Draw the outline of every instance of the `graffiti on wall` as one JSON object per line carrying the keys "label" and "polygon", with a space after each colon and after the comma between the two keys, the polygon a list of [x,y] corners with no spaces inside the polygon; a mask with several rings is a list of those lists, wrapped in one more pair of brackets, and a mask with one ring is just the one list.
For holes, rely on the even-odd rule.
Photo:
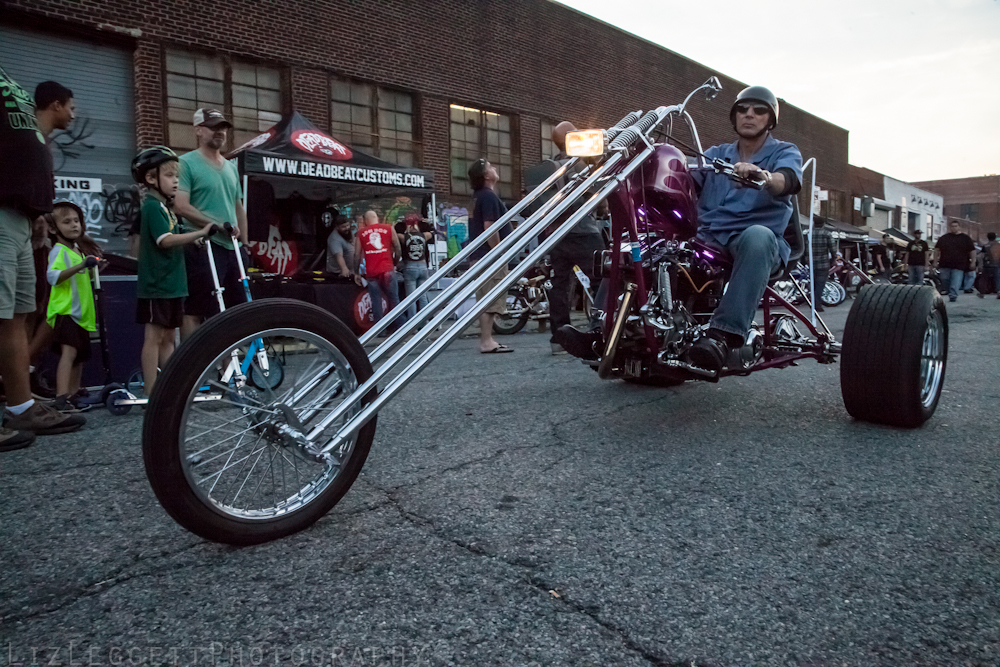
{"label": "graffiti on wall", "polygon": [[55,180],[56,200],[67,200],[79,206],[83,212],[86,233],[104,246],[106,250],[118,254],[124,252],[126,245],[125,239],[132,224],[137,219],[141,202],[138,186],[134,184],[105,184],[102,188],[101,179],[68,177],[58,176]]}
{"label": "graffiti on wall", "polygon": [[58,172],[65,167],[67,161],[77,159],[86,151],[92,150],[96,147],[88,141],[94,133],[90,125],[90,119],[79,115],[67,130],[56,133],[50,143],[53,156],[54,171]]}

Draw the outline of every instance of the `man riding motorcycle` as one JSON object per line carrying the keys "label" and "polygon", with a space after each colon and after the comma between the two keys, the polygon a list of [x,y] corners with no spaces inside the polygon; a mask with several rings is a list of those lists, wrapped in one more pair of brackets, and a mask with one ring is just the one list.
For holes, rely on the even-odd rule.
{"label": "man riding motorcycle", "polygon": [[[730,110],[730,120],[738,136],[737,142],[712,147],[704,154],[709,160],[720,158],[734,165],[739,176],[764,183],[763,189],[745,188],[722,173],[692,172],[700,191],[698,213],[700,227],[696,240],[734,262],[729,286],[715,310],[706,336],[702,336],[688,352],[690,363],[706,370],[717,371],[724,366],[729,350],[743,345],[770,275],[788,261],[790,248],[783,235],[792,211],[791,198],[801,189],[802,159],[799,150],[794,144],[777,140],[770,134],[779,121],[779,101],[769,89],[752,85],[740,92]],[[593,344],[601,339],[597,331],[584,332],[567,325],[560,329],[567,352],[584,359],[594,359]]]}

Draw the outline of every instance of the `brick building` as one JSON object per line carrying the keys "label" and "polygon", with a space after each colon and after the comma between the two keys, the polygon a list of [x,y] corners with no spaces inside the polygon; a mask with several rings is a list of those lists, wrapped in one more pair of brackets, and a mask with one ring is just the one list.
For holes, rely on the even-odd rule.
{"label": "brick building", "polygon": [[967,233],[981,242],[985,241],[987,233],[992,231],[1000,234],[1000,175],[985,176],[920,182],[913,184],[943,196],[944,212],[948,219],[958,219]]}
{"label": "brick building", "polygon": [[[509,201],[518,197],[522,169],[549,154],[548,133],[552,123],[568,118],[581,127],[607,126],[631,110],[675,103],[714,73],[723,81],[724,91],[713,103],[697,99],[690,108],[705,146],[733,140],[727,112],[735,94],[745,85],[677,54],[549,0],[440,0],[433,2],[367,0],[296,3],[277,0],[230,0],[199,12],[200,5],[180,0],[140,3],[118,0],[0,0],[0,64],[25,87],[53,78],[74,89],[81,118],[57,161],[58,175],[94,179],[88,191],[67,191],[87,205],[92,225],[109,225],[99,220],[115,191],[128,183],[128,158],[137,145],[165,143],[181,150],[193,147],[190,115],[197,106],[218,106],[235,122],[235,146],[269,127],[292,106],[321,128],[353,146],[387,160],[434,171],[438,201],[464,206],[469,197],[465,174],[467,162],[484,155],[501,168],[501,195]],[[830,191],[834,202],[849,196],[848,131],[785,103],[776,135],[799,145],[805,158],[815,156],[819,163],[819,186]]]}

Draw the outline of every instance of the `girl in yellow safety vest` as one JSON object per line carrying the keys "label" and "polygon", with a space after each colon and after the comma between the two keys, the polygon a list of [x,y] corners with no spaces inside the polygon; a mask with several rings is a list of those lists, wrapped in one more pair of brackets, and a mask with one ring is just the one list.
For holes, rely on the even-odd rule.
{"label": "girl in yellow safety vest", "polygon": [[100,249],[84,232],[82,210],[75,203],[59,202],[54,205],[50,223],[53,247],[49,255],[46,274],[51,290],[47,313],[47,323],[53,328],[53,342],[61,347],[61,354],[56,376],[56,400],[54,408],[64,411],[74,411],[82,408],[77,402],[83,365],[90,359],[90,332],[96,331],[95,303],[88,269],[98,266]]}

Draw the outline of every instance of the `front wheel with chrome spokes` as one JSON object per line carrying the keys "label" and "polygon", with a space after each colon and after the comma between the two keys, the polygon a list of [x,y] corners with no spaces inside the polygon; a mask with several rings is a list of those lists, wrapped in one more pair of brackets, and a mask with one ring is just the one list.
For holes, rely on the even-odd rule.
{"label": "front wheel with chrome spokes", "polygon": [[[324,310],[298,301],[271,299],[241,305],[209,320],[175,353],[159,377],[146,414],[143,436],[144,461],[151,486],[167,512],[185,528],[209,540],[233,544],[252,544],[272,540],[306,528],[328,512],[343,497],[361,470],[374,437],[375,419],[325,453],[321,452],[342,424],[374,398],[374,393],[334,423],[319,423],[373,373],[364,349],[346,326]],[[244,356],[255,340],[281,355],[283,379],[279,386],[255,386],[250,381],[259,362],[255,357],[245,372]]]}

